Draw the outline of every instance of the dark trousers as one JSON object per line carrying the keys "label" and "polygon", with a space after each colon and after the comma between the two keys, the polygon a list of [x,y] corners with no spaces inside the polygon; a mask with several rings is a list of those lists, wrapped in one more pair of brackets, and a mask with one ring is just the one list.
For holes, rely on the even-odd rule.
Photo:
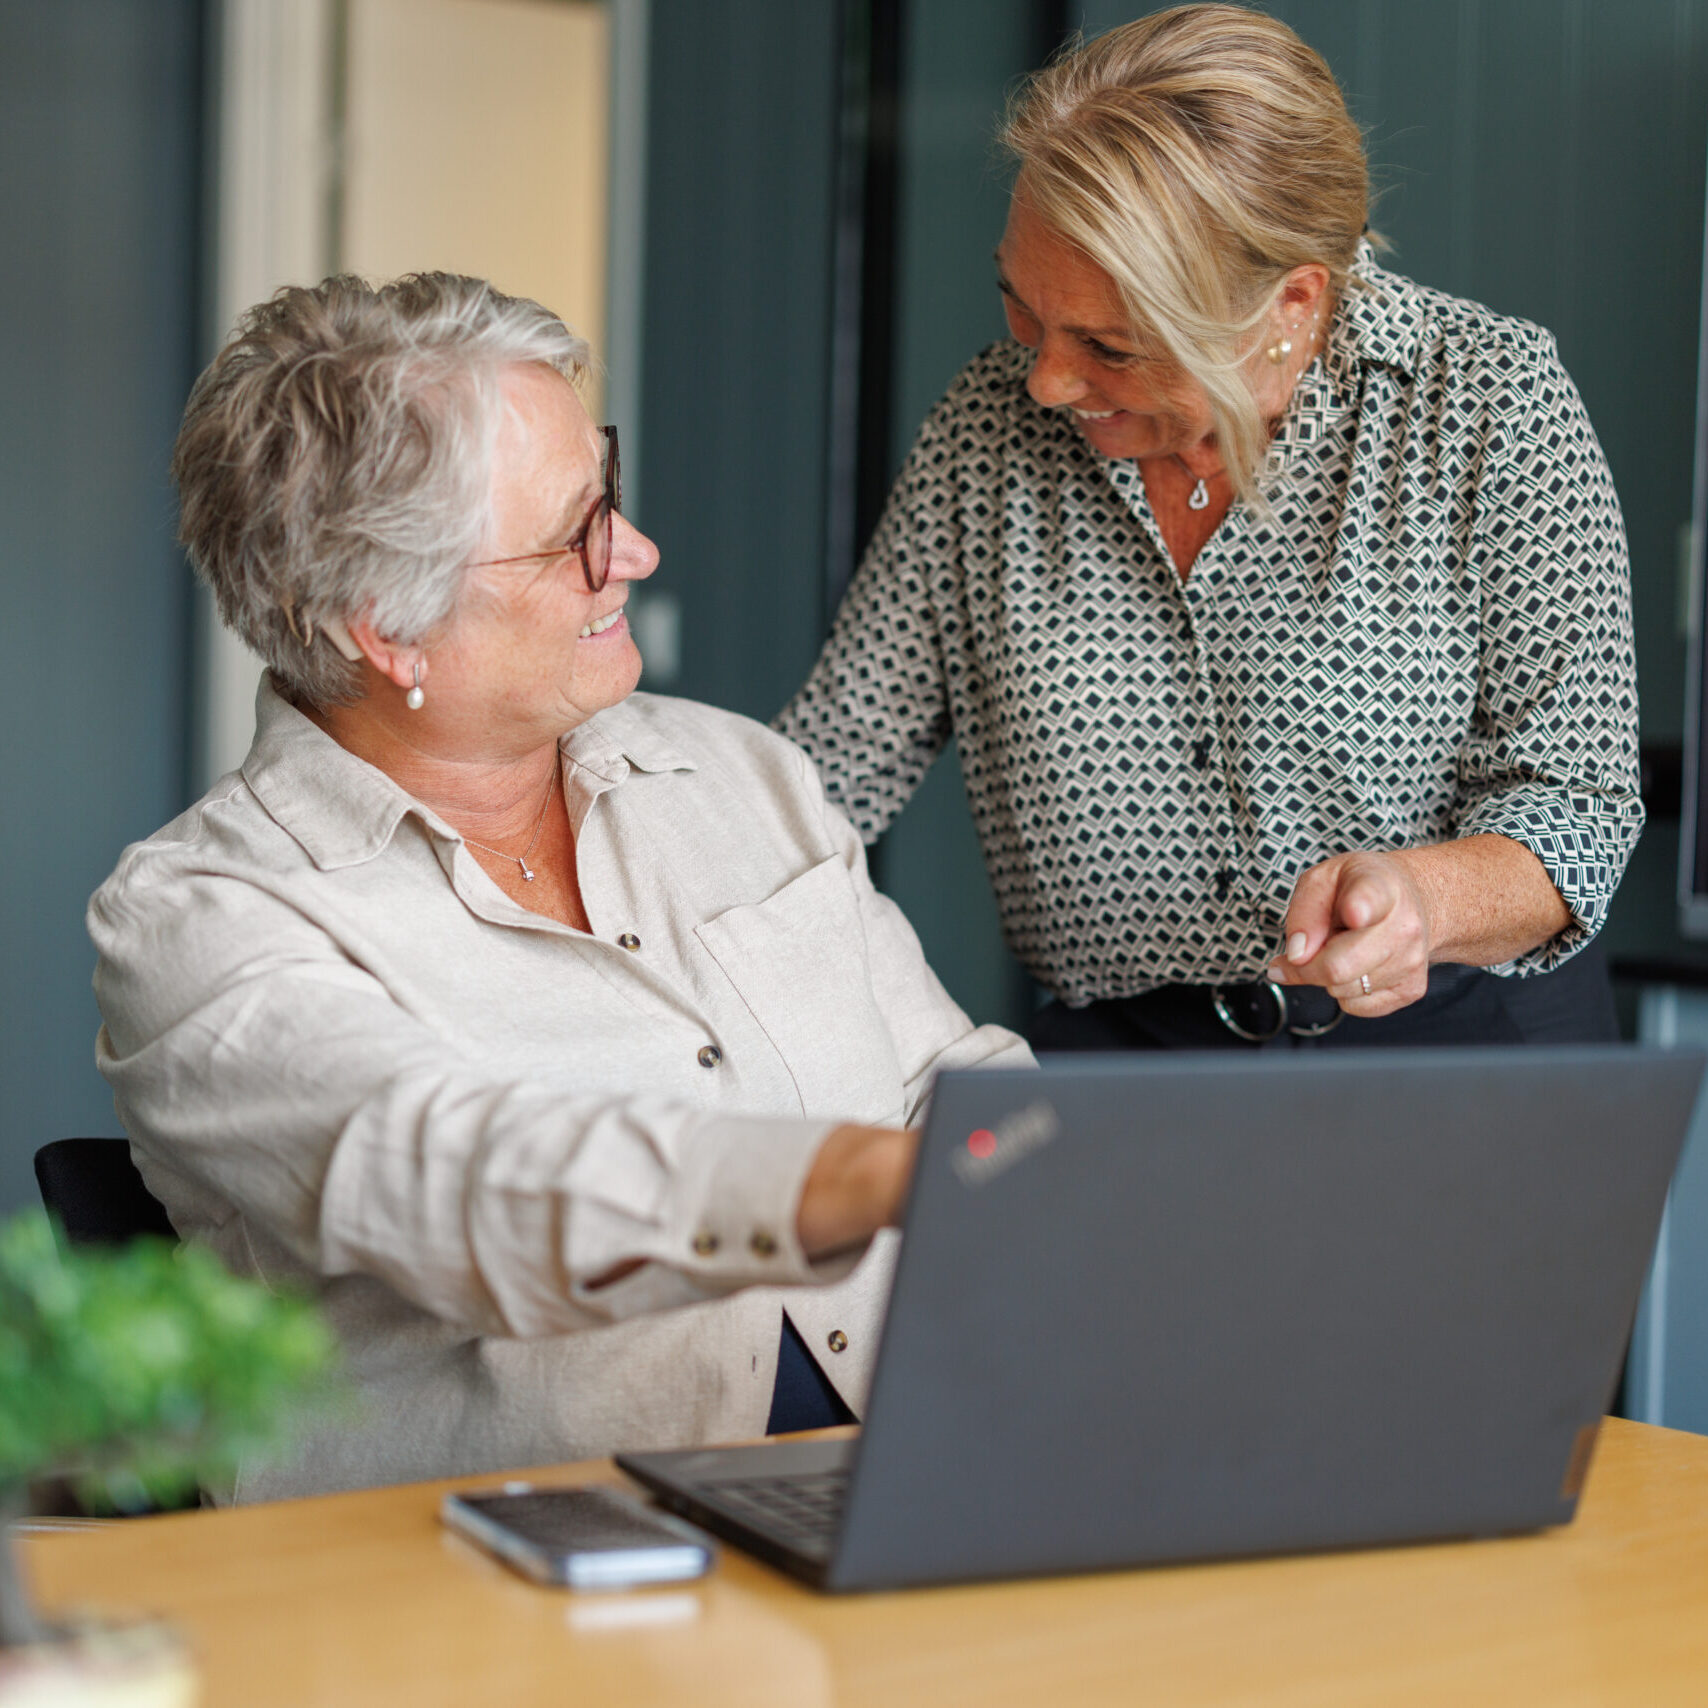
{"label": "dark trousers", "polygon": [[[1163,986],[1135,997],[1102,1000],[1077,1009],[1053,1001],[1035,1014],[1029,1036],[1037,1052],[1160,1049],[1333,1049],[1401,1045],[1576,1043],[1617,1041],[1618,1030],[1605,956],[1594,942],[1557,970],[1530,978],[1502,978],[1477,968],[1441,964],[1431,969],[1428,993],[1419,1001],[1388,1016],[1368,1020],[1349,1015],[1321,1035],[1305,1035],[1334,1015],[1336,1005],[1319,990],[1288,986],[1289,1020],[1273,1038],[1254,1043],[1238,1036],[1217,1016],[1212,986]],[[1275,1018],[1274,1003],[1262,988],[1241,987],[1251,1000],[1249,1030],[1267,1031]]]}

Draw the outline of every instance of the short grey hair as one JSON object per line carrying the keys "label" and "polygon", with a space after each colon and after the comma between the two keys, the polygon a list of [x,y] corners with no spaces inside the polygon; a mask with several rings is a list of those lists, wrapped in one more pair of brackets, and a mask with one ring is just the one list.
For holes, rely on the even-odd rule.
{"label": "short grey hair", "polygon": [[324,626],[366,617],[390,641],[416,646],[451,615],[462,590],[465,570],[488,535],[491,463],[500,415],[501,373],[517,364],[544,364],[574,383],[589,370],[589,346],[541,304],[502,294],[482,279],[424,272],[375,287],[352,275],[335,276],[312,288],[288,287],[249,311],[191,391],[171,464],[180,499],[180,538],[213,593],[223,621],[265,660],[282,692],[313,705],[348,703],[360,697],[360,671],[327,636]]}

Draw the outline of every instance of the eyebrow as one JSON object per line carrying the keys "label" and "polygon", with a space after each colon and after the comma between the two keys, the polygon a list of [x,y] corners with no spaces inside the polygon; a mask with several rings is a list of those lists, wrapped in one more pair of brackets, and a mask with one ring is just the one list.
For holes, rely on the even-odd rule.
{"label": "eyebrow", "polygon": [[[1067,325],[1063,329],[1073,335],[1101,342],[1114,339],[1129,343],[1134,341],[1131,329],[1123,325],[1113,325],[1102,327],[1090,327],[1075,325]],[[1029,314],[1034,313],[1014,288],[1005,273],[999,250],[994,255],[997,271],[997,283],[1000,292]]]}

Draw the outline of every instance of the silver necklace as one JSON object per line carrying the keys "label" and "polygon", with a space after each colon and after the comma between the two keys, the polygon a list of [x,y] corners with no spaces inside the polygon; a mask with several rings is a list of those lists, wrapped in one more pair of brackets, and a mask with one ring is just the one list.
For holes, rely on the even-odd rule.
{"label": "silver necklace", "polygon": [[[1201,511],[1208,507],[1210,500],[1205,477],[1198,476],[1187,501],[1190,510]],[[1189,476],[1193,473],[1178,454],[1174,454],[1177,462]]]}
{"label": "silver necklace", "polygon": [[479,842],[465,834],[463,839],[466,844],[505,860],[513,860],[519,865],[524,881],[533,882],[537,874],[528,865],[527,860],[539,839],[555,788],[557,774],[555,767],[548,777],[548,787],[531,837],[522,854],[513,855]]}

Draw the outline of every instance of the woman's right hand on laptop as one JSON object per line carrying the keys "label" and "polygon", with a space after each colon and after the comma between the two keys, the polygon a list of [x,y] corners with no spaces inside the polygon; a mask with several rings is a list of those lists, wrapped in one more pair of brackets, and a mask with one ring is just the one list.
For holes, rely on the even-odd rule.
{"label": "woman's right hand on laptop", "polygon": [[844,1125],[833,1130],[825,1139],[805,1183],[796,1217],[796,1234],[807,1257],[816,1260],[864,1243],[882,1228],[898,1222],[916,1159],[919,1135],[915,1130]]}

